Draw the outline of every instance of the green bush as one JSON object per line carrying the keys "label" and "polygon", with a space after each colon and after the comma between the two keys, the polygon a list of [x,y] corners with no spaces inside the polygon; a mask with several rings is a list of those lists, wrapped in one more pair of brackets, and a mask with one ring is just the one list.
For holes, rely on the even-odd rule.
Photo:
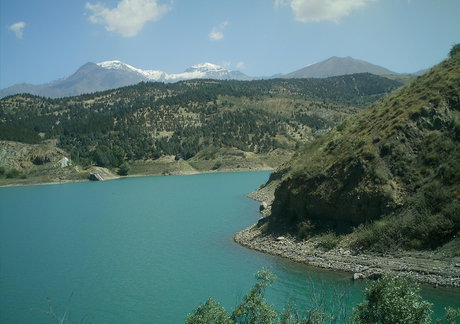
{"label": "green bush", "polygon": [[388,217],[378,221],[365,225],[360,225],[355,229],[353,234],[354,240],[351,246],[352,248],[369,250],[377,252],[386,252],[395,250],[399,248],[419,249],[434,249],[446,243],[458,230],[460,226],[459,217],[457,213],[460,208],[456,203],[449,204],[445,206],[446,213],[431,213],[427,207],[424,207],[422,201],[421,206],[414,207],[403,212],[396,217]]}
{"label": "green bush", "polygon": [[375,183],[380,184],[385,184],[388,180],[388,179],[385,173],[381,168],[377,167],[375,167],[373,171],[373,179]]}
{"label": "green bush", "polygon": [[306,219],[308,220],[301,221],[297,226],[297,235],[298,239],[306,239],[310,237],[315,229],[315,225],[310,221],[312,220]]}
{"label": "green bush", "polygon": [[318,246],[328,251],[331,250],[336,247],[339,243],[341,239],[341,238],[334,233],[332,232],[328,232],[318,238]]}
{"label": "green bush", "polygon": [[16,169],[12,169],[8,171],[7,171],[5,175],[6,175],[7,178],[19,178],[21,174],[22,173],[18,170]]}
{"label": "green bush", "polygon": [[395,276],[386,275],[380,279],[371,283],[365,291],[365,301],[359,304],[354,310],[353,322],[365,324],[427,324],[431,323],[430,317],[431,313],[431,304],[423,300],[419,293],[419,286],[405,279],[393,277]]}
{"label": "green bush", "polygon": [[130,168],[128,164],[129,163],[123,162],[125,163],[122,163],[118,171],[118,175],[123,176],[127,176],[129,172]]}
{"label": "green bush", "polygon": [[212,170],[216,170],[219,169],[222,165],[222,161],[218,161],[213,165]]}
{"label": "green bush", "polygon": [[[261,270],[256,274],[257,282],[253,288],[248,292],[241,303],[234,308],[232,315],[228,314],[225,309],[212,299],[208,300],[187,317],[186,324],[315,324],[338,323],[363,324],[426,324],[431,323],[431,304],[423,300],[419,293],[420,289],[418,285],[408,280],[390,275],[386,275],[376,281],[369,284],[365,291],[365,300],[353,309],[353,315],[350,319],[347,310],[341,309],[340,300],[333,301],[337,314],[329,314],[324,311],[324,305],[321,300],[313,306],[299,314],[295,306],[291,304],[287,305],[281,313],[277,312],[265,301],[264,296],[265,289],[276,279],[271,273],[265,270]],[[436,320],[436,324],[455,324],[460,315],[460,309],[446,308],[445,318]],[[313,295],[312,299],[317,298]]]}
{"label": "green bush", "polygon": [[265,301],[264,296],[265,289],[276,280],[276,277],[267,270],[261,270],[256,275],[257,282],[253,288],[248,292],[241,303],[234,308],[232,318],[236,323],[261,324],[268,324],[273,323],[277,317],[277,312]]}
{"label": "green bush", "polygon": [[276,280],[276,277],[267,270],[260,270],[256,275],[257,282],[254,286],[244,297],[242,302],[235,307],[231,316],[216,302],[211,299],[197,308],[194,312],[187,317],[187,324],[227,324],[236,323],[259,324],[270,324],[275,322],[278,315],[276,311],[265,301],[264,296],[265,289]]}
{"label": "green bush", "polygon": [[408,232],[410,238],[419,239],[421,242],[423,247],[426,248],[433,249],[447,242],[449,238],[453,235],[454,226],[453,222],[444,216],[440,214],[430,214],[423,217],[419,217],[411,223]]}
{"label": "green bush", "polygon": [[442,210],[442,214],[447,218],[452,221],[454,225],[456,230],[460,230],[460,201],[459,199],[455,199],[453,200],[447,204],[446,204]]}
{"label": "green bush", "polygon": [[210,298],[203,304],[198,307],[193,314],[190,314],[187,318],[186,323],[189,324],[231,324],[235,322],[230,319],[230,317],[225,310],[219,303],[215,301]]}
{"label": "green bush", "polygon": [[405,245],[405,239],[402,234],[401,229],[403,226],[403,222],[399,219],[394,218],[383,221],[379,221],[365,225],[363,224],[357,227],[354,232],[355,241],[351,244],[351,248],[369,250],[377,252],[385,252],[397,249],[399,247]]}
{"label": "green bush", "polygon": [[440,211],[445,204],[449,202],[452,196],[448,189],[438,181],[434,181],[422,188],[424,196],[426,202],[431,212],[435,213]]}
{"label": "green bush", "polygon": [[449,57],[453,58],[456,54],[460,53],[460,43],[458,44],[453,45],[450,51],[449,52]]}
{"label": "green bush", "polygon": [[455,166],[445,163],[447,164],[442,164],[439,168],[438,173],[444,184],[449,185],[454,185],[460,183],[460,170],[459,163]]}

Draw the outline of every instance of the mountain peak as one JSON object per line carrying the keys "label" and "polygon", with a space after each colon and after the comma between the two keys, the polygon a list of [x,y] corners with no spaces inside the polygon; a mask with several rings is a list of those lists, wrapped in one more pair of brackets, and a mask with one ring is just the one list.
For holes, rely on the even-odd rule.
{"label": "mountain peak", "polygon": [[75,73],[68,77],[53,81],[49,83],[37,86],[25,84],[23,85],[15,85],[6,89],[0,89],[0,98],[8,95],[27,92],[33,94],[51,97],[62,97],[116,88],[138,83],[142,81],[165,82],[173,82],[194,79],[243,80],[250,80],[251,78],[240,72],[236,71],[230,71],[221,66],[207,62],[194,65],[184,72],[175,74],[171,74],[158,70],[144,70],[118,60],[109,60],[96,63],[87,63],[80,67]]}
{"label": "mountain peak", "polygon": [[212,71],[225,70],[223,67],[212,63],[206,62],[204,63],[200,63],[192,66],[188,69],[185,71],[194,71],[198,70],[203,71]]}
{"label": "mountain peak", "polygon": [[286,78],[321,78],[335,76],[358,73],[370,73],[378,75],[396,74],[393,72],[380,66],[361,60],[353,58],[349,56],[343,57],[332,56],[332,57],[320,62],[306,66],[306,67],[283,76]]}
{"label": "mountain peak", "polygon": [[129,70],[137,72],[142,74],[141,71],[143,70],[134,67],[130,65],[119,60],[112,60],[108,61],[104,61],[96,64],[99,66],[106,69],[121,70]]}
{"label": "mountain peak", "polygon": [[97,63],[98,66],[105,68],[114,68],[124,66],[128,65],[119,60],[112,60],[108,61],[105,61]]}

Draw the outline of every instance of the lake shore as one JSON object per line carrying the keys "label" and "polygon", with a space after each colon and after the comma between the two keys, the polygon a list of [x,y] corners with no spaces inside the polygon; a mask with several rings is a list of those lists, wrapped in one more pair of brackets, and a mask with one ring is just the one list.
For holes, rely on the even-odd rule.
{"label": "lake shore", "polygon": [[[286,236],[282,237],[263,233],[264,232],[255,224],[235,234],[234,241],[243,246],[261,252],[285,258],[300,263],[334,271],[349,272],[352,279],[374,279],[386,273],[393,273],[399,276],[411,278],[417,282],[434,286],[438,286],[460,288],[460,257],[449,257],[433,251],[399,251],[388,254],[357,253],[340,246],[327,251],[320,247],[316,238],[304,241],[298,240],[294,237]],[[262,217],[269,216],[270,206],[273,201],[277,182],[273,182],[249,194],[248,197],[259,202],[268,207],[262,212]]]}
{"label": "lake shore", "polygon": [[[125,177],[137,177],[171,175],[185,175],[207,173],[259,171],[272,170],[291,157],[292,152],[281,149],[277,149],[263,154],[259,154],[232,149],[221,150],[210,156],[202,152],[188,160],[178,159],[173,155],[163,156],[157,159],[138,160],[129,162],[129,175],[125,176],[118,175],[118,168],[111,168],[96,166],[84,166],[77,164],[71,164],[63,167],[53,162],[49,162],[37,165],[31,162],[34,156],[42,153],[38,148],[7,141],[0,141],[0,164],[3,168],[3,173],[0,173],[0,187],[43,185],[88,181],[91,173],[97,173],[105,180],[119,179]],[[45,146],[47,152],[53,152],[57,150],[58,157],[68,154],[53,146]],[[15,174],[8,172],[12,170],[16,170]]]}
{"label": "lake shore", "polygon": [[[201,171],[195,170],[191,171],[177,170],[165,172],[146,173],[142,173],[130,174],[126,176],[121,176],[113,174],[104,177],[103,181],[118,180],[116,179],[128,178],[162,176],[189,175],[201,174],[218,173],[245,172],[249,172],[268,171],[273,170],[273,168],[265,167],[256,167],[252,168],[232,168],[216,170],[207,170]],[[69,183],[86,182],[90,182],[89,178],[85,179],[69,179],[41,180],[37,178],[29,178],[27,179],[16,179],[20,182],[15,182],[4,184],[0,183],[0,188],[5,187],[35,186],[40,185],[56,185]]]}
{"label": "lake shore", "polygon": [[251,249],[261,252],[289,259],[293,261],[330,270],[346,272],[350,272],[350,278],[357,279],[375,279],[386,273],[393,273],[399,276],[411,278],[417,282],[434,286],[439,286],[460,288],[460,260],[444,259],[435,256],[430,252],[400,252],[382,255],[361,253],[355,254],[349,250],[338,248],[327,251],[317,247],[313,240],[299,241],[292,237],[279,237],[263,234],[257,225],[253,225],[235,234],[234,239],[236,243]]}

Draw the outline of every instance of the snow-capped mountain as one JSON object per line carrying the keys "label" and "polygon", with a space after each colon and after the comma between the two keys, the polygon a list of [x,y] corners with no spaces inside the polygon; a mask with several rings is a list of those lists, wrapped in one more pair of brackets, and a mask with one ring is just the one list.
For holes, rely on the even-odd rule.
{"label": "snow-capped mountain", "polygon": [[169,73],[159,70],[144,70],[118,60],[106,61],[98,63],[88,63],[82,66],[71,76],[42,85],[18,84],[0,90],[0,98],[19,93],[27,93],[54,98],[70,96],[112,89],[135,84],[143,81],[162,82],[176,82],[184,80],[197,79],[242,80],[248,80],[278,78],[322,78],[339,75],[368,72],[379,75],[394,74],[394,72],[361,60],[357,60],[350,57],[343,58],[332,57],[324,61],[310,65],[302,69],[286,74],[280,74],[265,78],[258,78],[250,77],[238,71],[231,71],[221,66],[210,63],[202,63],[191,66],[181,73]]}
{"label": "snow-capped mountain", "polygon": [[230,71],[221,66],[210,63],[201,63],[193,66],[187,69],[182,73],[174,74],[169,74],[165,72],[157,70],[143,70],[117,60],[113,61],[108,61],[97,63],[97,65],[105,69],[112,70],[117,70],[130,71],[144,77],[149,81],[170,82],[175,82],[183,80],[196,79],[202,79],[204,78],[226,80],[226,79],[243,80],[250,80],[251,78],[238,71]]}
{"label": "snow-capped mountain", "polygon": [[111,70],[117,70],[130,72],[135,73],[147,80],[156,81],[163,81],[166,75],[166,73],[162,71],[152,70],[143,70],[118,60],[111,61],[105,61],[96,64],[104,69]]}
{"label": "snow-capped mountain", "polygon": [[70,96],[99,91],[107,90],[135,84],[143,81],[166,82],[176,82],[184,80],[197,79],[214,79],[225,80],[229,79],[238,80],[248,80],[253,79],[240,72],[228,70],[220,66],[210,63],[203,63],[195,65],[187,69],[183,73],[171,74],[158,70],[144,70],[133,66],[118,60],[99,62],[98,64],[88,63],[79,68],[75,73],[68,77],[64,78],[43,85],[19,84],[0,90],[0,97],[21,93],[27,93],[54,98]]}

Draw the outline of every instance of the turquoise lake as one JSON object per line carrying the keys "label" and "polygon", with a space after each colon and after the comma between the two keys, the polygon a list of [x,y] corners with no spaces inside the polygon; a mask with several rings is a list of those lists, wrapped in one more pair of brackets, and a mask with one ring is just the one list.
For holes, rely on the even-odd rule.
{"label": "turquoise lake", "polygon": [[[49,309],[48,300],[57,315],[69,314],[73,323],[183,323],[187,315],[211,296],[229,310],[238,303],[254,283],[254,274],[264,267],[271,271],[279,278],[267,291],[267,300],[278,308],[289,302],[302,306],[311,303],[314,297],[332,304],[341,299],[348,309],[360,301],[365,283],[350,281],[351,275],[326,271],[301,265],[246,249],[234,243],[231,236],[236,232],[258,220],[258,203],[244,197],[267,180],[270,172],[247,172],[243,173],[223,173],[180,176],[131,178],[109,181],[21,187],[0,188],[0,324],[57,323],[46,313]],[[460,290],[423,288],[423,296],[433,302],[437,313],[447,305],[460,307]]]}

